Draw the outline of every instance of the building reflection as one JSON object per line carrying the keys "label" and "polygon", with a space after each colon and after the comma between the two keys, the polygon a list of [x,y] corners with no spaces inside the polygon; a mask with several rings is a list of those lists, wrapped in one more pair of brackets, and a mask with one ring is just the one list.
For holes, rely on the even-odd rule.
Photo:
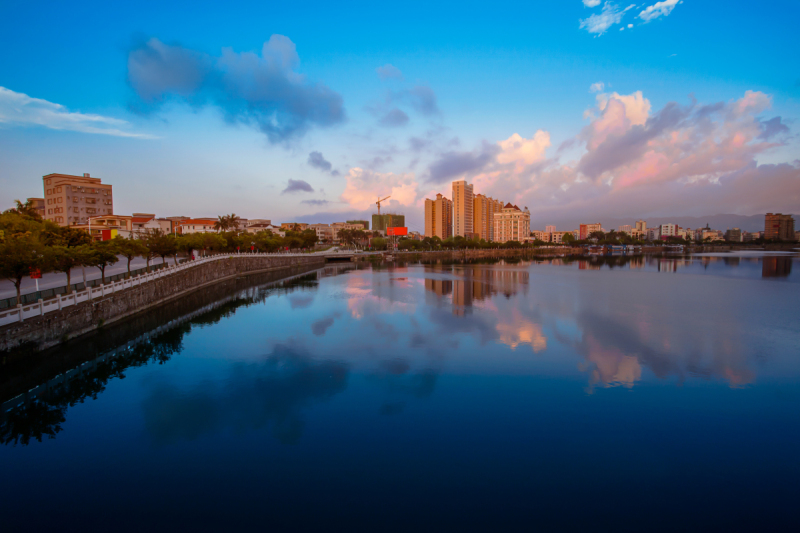
{"label": "building reflection", "polygon": [[[453,315],[464,316],[470,313],[475,302],[488,300],[497,295],[502,295],[509,298],[521,291],[527,292],[530,275],[528,271],[515,268],[500,268],[496,266],[488,268],[482,265],[468,265],[463,268],[448,270],[447,274],[456,274],[459,278],[450,280],[425,278],[425,289],[438,297],[442,297],[452,294]],[[427,272],[445,273],[439,265],[426,268]]]}
{"label": "building reflection", "polygon": [[792,258],[784,256],[769,256],[762,258],[762,277],[766,278],[775,277],[787,277],[791,274],[792,262]]}

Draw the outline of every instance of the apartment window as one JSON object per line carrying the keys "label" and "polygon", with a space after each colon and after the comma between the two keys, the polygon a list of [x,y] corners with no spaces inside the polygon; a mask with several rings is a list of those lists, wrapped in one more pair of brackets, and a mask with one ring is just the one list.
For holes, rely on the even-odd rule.
{"label": "apartment window", "polygon": [[49,185],[51,182],[51,180],[49,179],[46,180],[46,185]]}
{"label": "apartment window", "polygon": [[61,188],[60,186],[56,188],[56,193],[61,193],[62,191],[62,186]]}
{"label": "apartment window", "polygon": [[47,189],[47,193],[48,195],[52,194],[52,189]]}

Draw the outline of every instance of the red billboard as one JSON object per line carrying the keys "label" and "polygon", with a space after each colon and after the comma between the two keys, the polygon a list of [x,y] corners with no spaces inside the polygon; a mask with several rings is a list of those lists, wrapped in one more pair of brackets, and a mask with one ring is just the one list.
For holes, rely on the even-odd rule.
{"label": "red billboard", "polygon": [[387,236],[408,236],[408,227],[387,227]]}

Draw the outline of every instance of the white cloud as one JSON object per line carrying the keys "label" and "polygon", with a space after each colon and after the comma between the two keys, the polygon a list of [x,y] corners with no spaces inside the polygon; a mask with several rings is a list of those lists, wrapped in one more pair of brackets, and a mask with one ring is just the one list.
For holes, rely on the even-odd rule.
{"label": "white cloud", "polygon": [[597,83],[593,83],[590,87],[590,92],[601,92],[604,90],[605,86],[604,82],[595,82]]}
{"label": "white cloud", "polygon": [[33,98],[23,93],[19,93],[0,86],[0,124],[23,126],[42,126],[50,129],[125,137],[148,139],[156,138],[150,135],[130,132],[123,129],[131,125],[124,120],[93,114],[87,114],[76,112],[72,112],[62,105],[41,99]]}
{"label": "white cloud", "polygon": [[594,7],[598,6],[601,2],[601,0],[583,0],[583,4],[587,7]]}
{"label": "white cloud", "polygon": [[585,29],[590,33],[600,35],[604,33],[612,26],[621,22],[624,15],[628,10],[632,9],[636,5],[631,5],[621,10],[617,5],[610,2],[605,2],[600,14],[594,14],[587,18],[580,21],[580,28]]}
{"label": "white cloud", "polygon": [[663,0],[644,9],[638,16],[646,22],[653,20],[662,16],[668,16],[677,5],[677,4],[682,3],[682,0]]}

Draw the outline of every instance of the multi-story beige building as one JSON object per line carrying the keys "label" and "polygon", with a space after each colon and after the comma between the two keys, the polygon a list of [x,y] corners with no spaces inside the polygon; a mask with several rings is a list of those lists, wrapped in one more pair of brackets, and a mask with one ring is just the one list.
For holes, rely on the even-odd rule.
{"label": "multi-story beige building", "polygon": [[113,214],[113,205],[112,186],[108,184],[102,184],[100,178],[92,178],[86,173],[81,176],[76,176],[61,174],[49,174],[43,177],[45,211],[44,218],[63,226],[84,224],[88,223],[89,217],[96,216],[105,216]]}
{"label": "multi-story beige building", "polygon": [[635,230],[636,230],[642,234],[646,234],[647,230],[647,225],[646,221],[642,220],[638,220],[635,224]]}
{"label": "multi-story beige building", "polygon": [[305,223],[299,223],[292,222],[288,223],[281,223],[281,230],[294,230],[296,226],[299,231],[303,231],[309,228],[309,224]]}
{"label": "multi-story beige building", "polygon": [[598,231],[603,231],[600,223],[595,224],[581,224],[579,227],[579,239],[582,240],[588,239],[591,233]]}
{"label": "multi-story beige building", "polygon": [[174,223],[175,232],[179,234],[210,233],[214,233],[218,232],[214,225],[218,222],[218,218],[199,218],[193,219],[189,218],[178,221]]}
{"label": "multi-story beige building", "polygon": [[473,232],[473,215],[474,201],[473,186],[464,180],[461,180],[452,182],[453,220],[453,236],[459,236],[466,237]]}
{"label": "multi-story beige building", "polygon": [[494,241],[494,214],[501,211],[503,207],[503,203],[490,197],[485,196],[481,194],[474,195],[473,208],[473,232],[478,239],[483,239],[487,241]]}
{"label": "multi-story beige building", "polygon": [[438,237],[443,240],[453,236],[453,227],[452,223],[453,211],[453,202],[437,192],[436,199],[425,199],[425,237]]}
{"label": "multi-story beige building", "polygon": [[765,231],[764,238],[769,240],[776,239],[791,241],[795,240],[794,220],[791,215],[767,213],[765,217]]}
{"label": "multi-story beige building", "polygon": [[530,240],[530,213],[527,206],[523,212],[515,205],[508,203],[499,213],[495,213],[494,218],[495,242],[506,242],[512,240],[522,242]]}
{"label": "multi-story beige building", "polygon": [[618,227],[618,232],[621,233],[631,234],[632,230],[633,229],[631,225],[622,225]]}

